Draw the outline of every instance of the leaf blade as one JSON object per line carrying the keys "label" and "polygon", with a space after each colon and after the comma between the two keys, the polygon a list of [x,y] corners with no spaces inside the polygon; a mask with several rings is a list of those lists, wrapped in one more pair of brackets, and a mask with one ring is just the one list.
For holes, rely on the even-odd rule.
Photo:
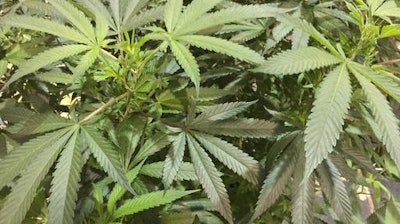
{"label": "leaf blade", "polygon": [[352,89],[348,72],[344,63],[331,71],[326,76],[320,87],[320,91],[317,95],[310,114],[305,131],[305,140],[306,161],[305,178],[307,178],[318,165],[332,152],[341,131],[345,116],[347,113],[350,106]]}

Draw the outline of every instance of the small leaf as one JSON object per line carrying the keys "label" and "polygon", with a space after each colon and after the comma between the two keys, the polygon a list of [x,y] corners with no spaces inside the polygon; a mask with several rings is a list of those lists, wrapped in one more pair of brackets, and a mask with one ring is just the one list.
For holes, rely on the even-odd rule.
{"label": "small leaf", "polygon": [[190,154],[195,170],[200,182],[204,188],[206,192],[212,203],[216,205],[217,211],[231,224],[233,223],[233,219],[228,194],[223,182],[218,171],[213,163],[207,154],[204,150],[199,144],[191,135],[187,134],[186,136]]}
{"label": "small leaf", "polygon": [[307,126],[305,132],[305,140],[306,161],[305,178],[307,178],[319,164],[325,159],[335,146],[340,134],[344,120],[350,106],[352,89],[348,72],[344,63],[327,74],[319,89],[310,115],[308,119]]}
{"label": "small leaf", "polygon": [[117,209],[113,215],[114,218],[117,218],[137,213],[144,210],[159,206],[164,204],[168,204],[180,198],[198,191],[198,190],[187,191],[169,190],[163,191],[157,191],[142,195],[141,195],[136,198],[128,200],[125,200],[124,204]]}
{"label": "small leaf", "polygon": [[131,186],[126,176],[126,174],[119,159],[117,152],[113,149],[112,145],[102,136],[102,134],[97,131],[93,128],[88,126],[83,126],[81,128],[84,140],[81,141],[86,142],[91,152],[94,156],[100,165],[101,165],[111,178],[133,194],[135,193]]}
{"label": "small leaf", "polygon": [[301,48],[285,51],[269,58],[259,67],[252,70],[255,72],[261,72],[269,74],[280,75],[288,75],[295,74],[331,65],[337,64],[341,62],[341,60],[327,52],[314,47],[308,47],[304,48]]}
{"label": "small leaf", "polygon": [[175,40],[171,40],[170,43],[170,47],[174,56],[175,56],[178,62],[182,67],[191,80],[194,84],[196,88],[197,96],[199,91],[200,85],[200,72],[199,67],[195,58],[185,46]]}
{"label": "small leaf", "polygon": [[215,37],[198,35],[187,35],[178,37],[178,39],[197,47],[208,50],[228,55],[237,59],[255,64],[260,64],[265,62],[264,57],[249,48],[230,41]]}
{"label": "small leaf", "polygon": [[35,76],[35,79],[46,82],[55,83],[61,83],[68,84],[72,83],[72,76],[69,74],[61,72],[55,72],[49,71],[51,72],[43,72]]}
{"label": "small leaf", "polygon": [[164,163],[163,174],[163,182],[165,186],[166,190],[170,185],[176,176],[183,161],[184,151],[185,153],[186,142],[185,133],[181,131],[174,139],[172,143],[172,146],[169,151],[167,155]]}

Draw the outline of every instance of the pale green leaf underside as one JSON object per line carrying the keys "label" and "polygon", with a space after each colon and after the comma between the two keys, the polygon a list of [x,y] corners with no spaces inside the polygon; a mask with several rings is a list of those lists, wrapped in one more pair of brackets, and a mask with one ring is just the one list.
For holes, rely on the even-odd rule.
{"label": "pale green leaf underside", "polygon": [[80,176],[82,167],[82,155],[79,146],[78,135],[78,131],[75,132],[66,145],[57,163],[55,172],[53,174],[52,186],[50,190],[51,194],[49,200],[50,202],[48,206],[49,210],[48,223],[61,224],[73,223],[74,213],[77,197],[77,191],[79,187]]}
{"label": "pale green leaf underside", "polygon": [[191,135],[187,134],[186,136],[189,150],[192,162],[199,180],[211,201],[215,205],[217,210],[229,223],[233,223],[233,219],[228,194],[223,182],[218,171],[210,158],[204,150],[199,144]]}
{"label": "pale green leaf underside", "polygon": [[179,168],[183,162],[183,158],[185,150],[186,144],[186,140],[185,133],[181,131],[174,139],[172,143],[172,146],[169,151],[167,155],[164,163],[163,174],[163,183],[167,189],[175,178],[179,170]]}
{"label": "pale green leaf underside", "polygon": [[171,40],[170,45],[172,52],[176,58],[178,62],[182,67],[191,80],[194,84],[196,88],[197,92],[200,86],[200,72],[199,67],[195,58],[194,57],[186,47],[180,43],[174,40]]}
{"label": "pale green leaf underside", "polygon": [[340,63],[341,61],[340,59],[327,52],[314,47],[308,47],[304,48],[301,48],[285,51],[271,57],[264,63],[259,67],[252,70],[256,72],[261,72],[269,74],[282,75],[286,75],[295,74],[319,68]]}
{"label": "pale green leaf underside", "polygon": [[161,19],[163,14],[164,14],[165,7],[163,6],[158,6],[160,7],[153,8],[147,9],[149,10],[144,10],[139,14],[132,17],[131,19],[127,20],[125,25],[122,25],[126,28],[124,29],[128,30],[128,31],[147,24],[156,20],[157,20]]}
{"label": "pale green leaf underside", "polygon": [[11,15],[0,19],[0,24],[16,27],[34,30],[43,32],[68,39],[79,43],[90,44],[90,42],[86,37],[76,30],[57,22],[46,19],[35,17],[23,15]]}
{"label": "pale green leaf underside", "polygon": [[204,49],[228,55],[237,59],[248,62],[256,64],[260,64],[265,62],[264,57],[249,48],[227,40],[215,37],[199,35],[187,35],[178,37],[178,39],[188,43],[191,45]]}
{"label": "pale green leaf underside", "polygon": [[141,195],[136,198],[128,200],[125,200],[124,204],[117,209],[113,215],[114,218],[117,218],[137,213],[141,211],[162,205],[170,203],[189,194],[196,192],[197,190],[188,191],[168,190],[163,191],[157,191],[142,195]]}
{"label": "pale green leaf underside", "polygon": [[329,153],[332,152],[344,124],[344,118],[347,113],[350,106],[351,96],[352,91],[350,77],[346,68],[346,64],[338,66],[328,73],[322,83],[319,89],[310,114],[305,132],[305,141],[306,161],[305,178],[307,178],[318,165],[326,158],[327,158]]}
{"label": "pale green leaf underside", "polygon": [[90,49],[90,47],[83,45],[73,44],[75,45],[66,45],[53,48],[40,53],[28,60],[16,71],[3,88],[7,87],[7,86],[21,78],[27,75],[36,71],[45,66],[63,59]]}
{"label": "pale green leaf underside", "polygon": [[73,82],[75,82],[81,79],[84,74],[93,64],[99,55],[100,48],[94,47],[84,54],[80,59],[77,67],[74,69],[73,73]]}
{"label": "pale green leaf underside", "polygon": [[73,132],[68,128],[68,133],[58,137],[58,139],[45,147],[32,161],[29,165],[29,169],[26,169],[21,175],[16,184],[12,189],[12,191],[6,198],[2,208],[0,212],[0,220],[5,224],[18,224],[22,222],[33,200],[38,187],[57,157],[62,148]]}
{"label": "pale green leaf underside", "polygon": [[385,96],[368,80],[362,75],[357,72],[357,71],[353,69],[351,70],[361,85],[362,89],[366,96],[368,101],[368,105],[371,110],[376,123],[378,124],[379,132],[382,133],[382,136],[377,136],[383,143],[394,161],[400,170],[400,151],[397,149],[400,144],[400,134],[398,125],[399,121],[394,114]]}
{"label": "pale green leaf underside", "polygon": [[258,184],[259,165],[257,161],[253,158],[248,155],[235,146],[223,140],[210,135],[198,133],[193,133],[194,137],[202,144],[207,151],[208,151],[216,158],[224,164],[230,169],[244,178],[250,182],[254,184]]}
{"label": "pale green leaf underside", "polygon": [[266,120],[262,120],[249,118],[247,119],[243,118],[243,119],[232,120],[232,121],[228,120],[211,122],[207,122],[197,123],[196,125],[190,126],[193,129],[205,132],[210,134],[227,136],[234,137],[262,138],[270,137],[273,133],[276,126],[276,124]]}
{"label": "pale green leaf underside", "polygon": [[147,157],[150,156],[159,151],[170,143],[169,138],[168,140],[168,135],[161,133],[155,135],[148,139],[146,141],[140,149],[134,158],[131,164],[135,164],[134,165],[138,163]]}
{"label": "pale green leaf underside", "polygon": [[103,137],[101,132],[99,132],[93,128],[84,125],[81,129],[86,142],[91,152],[94,156],[98,162],[104,169],[112,179],[128,190],[134,195],[134,192],[127,178],[118,155],[117,151],[113,150],[112,145]]}
{"label": "pale green leaf underside", "polygon": [[0,189],[2,189],[6,184],[12,180],[18,175],[25,170],[25,169],[29,164],[31,160],[35,158],[37,154],[41,152],[44,149],[51,146],[55,142],[62,136],[63,136],[70,130],[66,129],[62,129],[57,131],[40,136],[29,141],[18,147],[12,151],[5,157],[1,160],[0,165]]}

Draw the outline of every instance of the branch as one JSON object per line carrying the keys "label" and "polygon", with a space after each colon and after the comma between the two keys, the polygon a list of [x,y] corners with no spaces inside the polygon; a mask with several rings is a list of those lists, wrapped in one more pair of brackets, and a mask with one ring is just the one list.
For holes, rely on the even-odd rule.
{"label": "branch", "polygon": [[118,96],[117,97],[112,99],[94,111],[88,115],[80,121],[79,120],[78,125],[80,125],[85,122],[87,121],[96,115],[100,112],[102,111],[116,102],[124,98],[130,94],[131,94],[131,91],[128,91]]}
{"label": "branch", "polygon": [[388,64],[392,64],[400,62],[400,58],[396,59],[394,59],[387,61],[377,63],[383,65]]}

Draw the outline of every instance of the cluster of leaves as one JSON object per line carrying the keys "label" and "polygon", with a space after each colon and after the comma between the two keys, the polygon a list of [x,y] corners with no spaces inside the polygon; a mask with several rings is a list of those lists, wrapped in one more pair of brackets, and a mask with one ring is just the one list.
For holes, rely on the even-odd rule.
{"label": "cluster of leaves", "polygon": [[[5,223],[250,223],[272,223],[290,220],[294,223],[316,223],[331,218],[347,223],[362,223],[367,219],[358,206],[357,188],[374,191],[373,202],[377,209],[366,221],[388,223],[400,216],[397,199],[380,180],[384,178],[399,178],[400,156],[397,146],[400,142],[398,119],[391,106],[400,103],[398,67],[392,65],[400,54],[393,52],[400,30],[400,8],[394,0],[302,1],[284,1],[280,4],[244,4],[219,0],[168,0],[164,2],[144,0],[28,0],[15,4],[11,1],[3,2],[0,20],[1,50],[5,54],[0,60],[1,87],[0,120],[0,219]],[[259,192],[258,183],[265,173],[266,177]],[[321,195],[325,200],[322,204],[316,201]]]}

